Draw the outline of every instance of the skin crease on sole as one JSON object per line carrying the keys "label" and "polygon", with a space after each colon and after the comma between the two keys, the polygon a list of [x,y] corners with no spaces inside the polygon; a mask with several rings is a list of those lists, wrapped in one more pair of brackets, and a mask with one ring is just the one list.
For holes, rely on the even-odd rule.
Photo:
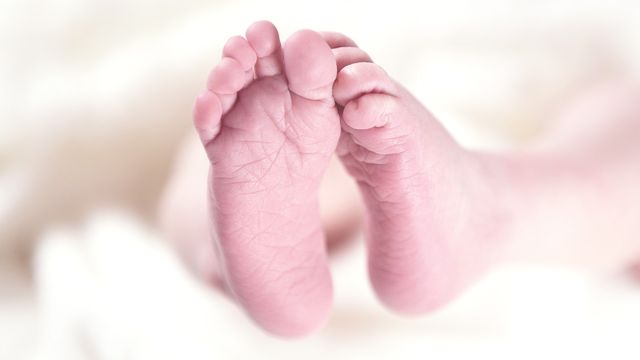
{"label": "skin crease on sole", "polygon": [[[367,240],[371,282],[380,300],[391,309],[401,313],[417,314],[430,312],[450,302],[499,260],[525,259],[538,252],[569,262],[612,267],[627,263],[640,251],[637,235],[640,227],[633,217],[619,214],[639,214],[640,208],[631,199],[640,199],[633,182],[640,178],[640,148],[632,134],[638,133],[640,115],[638,86],[629,86],[628,81],[603,84],[584,94],[581,101],[568,104],[566,113],[557,120],[559,131],[550,131],[540,139],[546,145],[508,154],[490,154],[465,149],[458,145],[432,114],[406,90],[394,81],[359,49],[351,48],[349,58],[358,61],[346,61],[336,54],[340,70],[334,85],[334,97],[340,108],[342,133],[337,151],[349,173],[356,179],[366,206],[365,236]],[[615,234],[615,244],[602,234]],[[563,219],[561,225],[552,219]]]}
{"label": "skin crease on sole", "polygon": [[349,65],[339,72],[334,88],[334,97],[343,110],[341,119],[343,132],[338,148],[338,153],[350,174],[357,180],[367,208],[366,236],[369,253],[369,273],[375,291],[382,302],[395,311],[412,314],[431,311],[450,301],[493,261],[492,249],[499,247],[495,239],[500,238],[502,214],[499,203],[480,213],[473,210],[476,203],[489,203],[496,199],[495,190],[486,179],[490,175],[481,162],[458,146],[436,119],[410,94],[394,81],[375,63],[362,62]]}
{"label": "skin crease on sole", "polygon": [[[246,40],[240,37],[231,38],[209,80],[208,89],[197,99],[193,119],[211,164],[209,187],[212,224],[224,280],[236,300],[260,326],[277,335],[292,337],[306,335],[323,325],[330,311],[332,291],[317,200],[319,185],[334,150],[358,186],[365,204],[365,237],[367,242],[369,275],[376,294],[387,307],[400,313],[415,314],[430,312],[451,301],[498,260],[531,253],[543,243],[557,251],[565,244],[573,257],[579,245],[591,246],[586,253],[601,254],[602,232],[615,232],[617,244],[609,246],[608,259],[627,260],[639,228],[632,218],[619,218],[611,209],[629,208],[630,215],[640,211],[624,190],[640,177],[637,164],[616,159],[637,159],[638,147],[635,141],[601,142],[594,147],[589,140],[577,139],[581,152],[574,154],[558,147],[513,154],[488,154],[467,150],[458,145],[433,115],[348,38],[336,33],[316,33],[306,30],[294,34],[281,49],[276,28],[268,22],[258,22],[248,29]],[[628,121],[619,128],[636,130],[638,122]],[[634,120],[639,117],[633,105],[626,116]],[[580,239],[575,247],[565,239]],[[561,225],[548,219],[552,217],[564,220]]]}
{"label": "skin crease on sole", "polygon": [[[208,208],[207,183],[209,167],[209,162],[195,133],[191,133],[184,141],[174,161],[174,168],[162,194],[158,208],[158,226],[182,260],[187,269],[198,279],[209,286],[228,295],[222,277],[222,273],[211,241],[210,220]],[[356,185],[334,155],[320,187],[319,196],[320,214],[329,255],[349,249],[352,241],[356,239],[361,227],[363,210]]]}
{"label": "skin crease on sole", "polygon": [[257,22],[248,29],[246,39],[234,36],[225,47],[222,59],[209,78],[208,88],[196,102],[194,118],[196,128],[204,145],[211,164],[209,186],[211,210],[217,247],[227,286],[236,300],[261,327],[274,334],[289,337],[306,335],[324,324],[329,315],[332,299],[332,286],[326,258],[325,239],[321,224],[317,197],[320,183],[337,143],[340,131],[338,115],[331,92],[336,73],[336,64],[331,49],[319,34],[305,29],[293,34],[281,48],[276,28],[269,22]]}
{"label": "skin crease on sole", "polygon": [[[367,236],[371,280],[380,299],[391,308],[400,312],[419,313],[431,310],[450,300],[488,261],[481,257],[461,258],[460,254],[478,254],[468,245],[480,236],[493,236],[496,214],[488,212],[479,217],[461,206],[455,214],[439,211],[440,198],[484,201],[492,196],[492,189],[475,179],[483,170],[457,145],[424,107],[392,80],[346,37],[335,33],[317,34],[305,31],[294,34],[281,51],[274,26],[263,21],[248,29],[246,44],[238,37],[229,39],[222,62],[212,71],[208,90],[197,100],[195,111],[195,123],[212,165],[210,185],[211,203],[219,252],[227,284],[238,301],[259,324],[269,331],[284,336],[303,335],[320,326],[326,319],[330,305],[331,288],[318,218],[316,196],[319,181],[340,136],[338,153],[347,169],[359,184],[367,209]],[[341,121],[333,104],[334,96],[342,114]],[[474,229],[465,227],[473,216]],[[314,128],[296,127],[312,123]]]}

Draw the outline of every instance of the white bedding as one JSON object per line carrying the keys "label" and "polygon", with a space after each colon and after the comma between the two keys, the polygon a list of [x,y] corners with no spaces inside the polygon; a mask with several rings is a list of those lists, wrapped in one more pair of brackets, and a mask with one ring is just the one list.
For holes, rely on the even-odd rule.
{"label": "white bedding", "polygon": [[38,320],[40,333],[36,343],[36,358],[49,360],[98,359],[344,359],[360,358],[365,359],[568,359],[637,359],[637,330],[640,319],[640,288],[618,276],[595,275],[569,268],[526,265],[512,265],[497,269],[452,305],[433,315],[415,319],[403,318],[389,313],[377,303],[367,284],[363,249],[359,246],[337,258],[332,262],[335,284],[335,302],[333,314],[326,328],[307,339],[292,342],[269,337],[252,325],[242,313],[225,298],[193,281],[170,251],[159,242],[157,236],[130,217],[105,212],[92,218],[82,231],[54,230],[45,236],[37,253],[36,276],[38,305],[43,317]]}
{"label": "white bedding", "polygon": [[[418,320],[399,319],[379,308],[366,285],[360,250],[336,261],[337,294],[335,314],[325,332],[301,342],[289,343],[269,338],[256,331],[232,305],[192,283],[169,253],[136,217],[91,216],[104,205],[126,208],[142,217],[151,216],[179,141],[189,126],[190,106],[227,37],[241,32],[255,19],[271,19],[285,36],[299,28],[342,31],[350,35],[395,77],[426,103],[465,144],[490,148],[520,146],[543,128],[559,105],[584,85],[609,76],[637,76],[640,66],[640,3],[631,0],[612,2],[566,0],[556,1],[468,0],[382,3],[328,0],[316,6],[294,1],[105,1],[67,0],[52,2],[6,0],[0,3],[0,220],[0,359],[18,359],[35,355],[43,359],[119,359],[246,358],[272,354],[281,358],[322,357],[479,358],[603,358],[638,358],[633,336],[640,319],[639,292],[627,283],[573,269],[513,266],[500,269],[445,312]],[[17,254],[34,250],[35,281],[21,273]],[[51,231],[56,224],[91,218],[90,228],[75,233]]]}

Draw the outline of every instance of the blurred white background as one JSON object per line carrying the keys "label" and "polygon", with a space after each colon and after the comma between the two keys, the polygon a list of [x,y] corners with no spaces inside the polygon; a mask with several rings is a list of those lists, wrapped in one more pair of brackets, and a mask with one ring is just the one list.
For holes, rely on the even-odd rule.
{"label": "blurred white background", "polygon": [[255,20],[267,19],[277,24],[284,38],[299,28],[340,31],[349,35],[393,76],[411,90],[467,145],[494,148],[520,147],[546,128],[558,107],[587,85],[612,77],[639,76],[640,61],[640,3],[635,1],[521,0],[387,2],[330,0],[313,3],[289,1],[101,1],[61,0],[56,2],[0,0],[0,359],[102,359],[391,358],[553,358],[640,358],[636,337],[640,323],[640,289],[618,275],[550,265],[514,264],[497,269],[458,301],[437,314],[417,319],[400,318],[379,307],[367,285],[360,245],[335,259],[336,302],[334,314],[327,328],[304,341],[286,342],[262,334],[228,301],[193,281],[151,227],[155,206],[181,138],[189,131],[191,106],[228,37],[240,33]]}

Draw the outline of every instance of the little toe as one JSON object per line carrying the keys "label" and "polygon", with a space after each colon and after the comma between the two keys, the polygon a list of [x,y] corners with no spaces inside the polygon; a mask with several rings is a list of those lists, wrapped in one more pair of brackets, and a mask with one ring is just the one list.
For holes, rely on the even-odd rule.
{"label": "little toe", "polygon": [[311,100],[332,99],[332,86],[336,77],[337,69],[335,60],[330,47],[319,34],[310,30],[301,30],[292,35],[287,41],[284,46],[284,59],[286,75],[288,80],[290,90],[298,95]]}
{"label": "little toe", "polygon": [[212,141],[219,132],[222,112],[222,106],[217,96],[210,91],[205,91],[197,97],[193,112],[193,119],[196,130],[203,144],[205,145]]}
{"label": "little toe", "polygon": [[345,66],[338,74],[337,79],[333,87],[333,95],[337,103],[344,107],[349,102],[367,93],[379,93],[396,96],[397,94],[397,87],[393,81],[380,66],[367,62],[361,62]]}
{"label": "little toe", "polygon": [[278,32],[276,28],[271,22],[265,21],[260,21],[251,25],[246,32],[246,37],[257,56],[257,60],[255,68],[255,74],[257,78],[279,75],[283,73],[282,56],[282,50]]}

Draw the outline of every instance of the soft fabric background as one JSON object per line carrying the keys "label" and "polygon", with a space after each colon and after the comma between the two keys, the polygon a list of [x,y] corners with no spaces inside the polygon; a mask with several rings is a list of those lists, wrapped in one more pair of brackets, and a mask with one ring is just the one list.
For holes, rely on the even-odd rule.
{"label": "soft fabric background", "polygon": [[636,76],[640,70],[640,5],[635,1],[527,1],[521,0],[389,2],[327,0],[319,4],[290,1],[111,1],[61,0],[56,2],[6,0],[0,1],[0,359],[126,359],[328,358],[470,358],[639,358],[636,337],[640,323],[640,290],[617,275],[546,265],[511,265],[500,268],[453,305],[437,314],[417,319],[402,319],[381,309],[367,286],[360,244],[335,260],[336,298],[335,313],[327,328],[309,339],[293,343],[271,338],[256,330],[233,305],[216,294],[195,284],[151,227],[155,206],[181,138],[189,131],[191,103],[217,59],[227,37],[242,32],[254,20],[269,19],[278,26],[284,38],[299,28],[340,31],[350,35],[396,78],[414,92],[464,144],[494,149],[522,146],[550,125],[554,112],[583,87],[611,77]]}

